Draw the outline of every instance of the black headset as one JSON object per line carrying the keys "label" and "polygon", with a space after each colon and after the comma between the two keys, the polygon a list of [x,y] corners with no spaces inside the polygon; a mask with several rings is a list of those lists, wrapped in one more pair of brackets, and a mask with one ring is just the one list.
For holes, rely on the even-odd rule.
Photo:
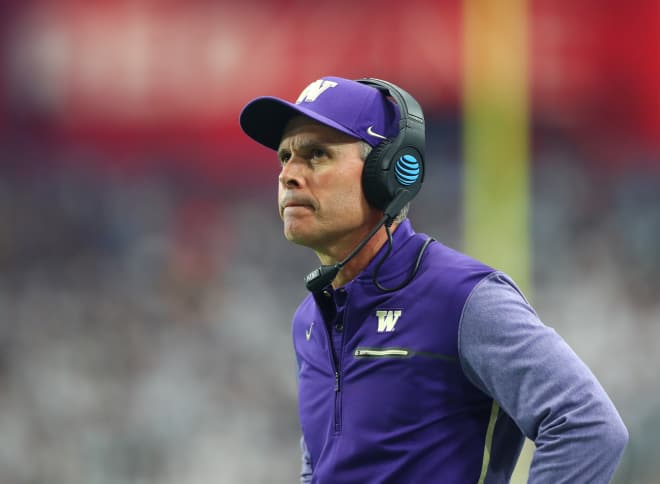
{"label": "black headset", "polygon": [[393,219],[409,201],[415,197],[421,188],[425,173],[424,157],[425,145],[425,125],[423,112],[421,106],[408,92],[389,82],[373,78],[363,78],[356,81],[378,89],[382,94],[393,98],[400,110],[399,133],[395,138],[385,140],[375,146],[366,159],[362,175],[362,185],[365,196],[371,206],[382,210]]}

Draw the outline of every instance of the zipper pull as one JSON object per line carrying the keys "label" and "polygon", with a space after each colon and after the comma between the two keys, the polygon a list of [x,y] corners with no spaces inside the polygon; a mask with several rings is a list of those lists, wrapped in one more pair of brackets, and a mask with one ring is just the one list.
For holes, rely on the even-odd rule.
{"label": "zipper pull", "polygon": [[338,371],[336,372],[335,373],[335,389],[334,387],[335,392],[339,392],[340,390],[340,375]]}

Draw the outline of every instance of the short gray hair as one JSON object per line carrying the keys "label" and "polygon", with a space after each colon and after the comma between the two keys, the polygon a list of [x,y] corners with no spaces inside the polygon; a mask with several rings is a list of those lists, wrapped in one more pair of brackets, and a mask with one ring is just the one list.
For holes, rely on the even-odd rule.
{"label": "short gray hair", "polygon": [[[373,149],[369,144],[362,140],[359,142],[361,153],[361,160],[365,161]],[[404,221],[407,217],[408,212],[410,207],[410,202],[408,202],[401,210],[394,220],[395,223],[400,223]]]}

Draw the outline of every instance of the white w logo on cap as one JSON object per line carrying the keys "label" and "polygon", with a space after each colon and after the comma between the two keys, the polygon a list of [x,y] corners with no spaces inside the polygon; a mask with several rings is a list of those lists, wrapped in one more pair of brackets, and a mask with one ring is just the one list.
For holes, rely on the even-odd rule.
{"label": "white w logo on cap", "polygon": [[297,105],[303,102],[311,102],[315,101],[318,97],[320,95],[328,89],[332,88],[337,86],[337,82],[326,80],[319,79],[315,81],[310,84],[302,91],[296,102]]}

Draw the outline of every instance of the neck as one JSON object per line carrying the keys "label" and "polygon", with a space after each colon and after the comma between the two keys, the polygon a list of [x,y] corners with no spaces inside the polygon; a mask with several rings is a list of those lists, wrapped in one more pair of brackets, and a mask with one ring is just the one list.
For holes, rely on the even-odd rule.
{"label": "neck", "polygon": [[[383,225],[367,243],[340,271],[332,284],[333,288],[337,288],[343,286],[355,278],[361,272],[365,269],[381,248],[387,241],[387,235],[385,227]],[[364,234],[347,249],[343,251],[341,257],[316,252],[322,264],[327,265],[332,265],[348,256],[353,249],[362,241],[366,234]],[[394,222],[389,231],[394,232],[399,225]]]}

